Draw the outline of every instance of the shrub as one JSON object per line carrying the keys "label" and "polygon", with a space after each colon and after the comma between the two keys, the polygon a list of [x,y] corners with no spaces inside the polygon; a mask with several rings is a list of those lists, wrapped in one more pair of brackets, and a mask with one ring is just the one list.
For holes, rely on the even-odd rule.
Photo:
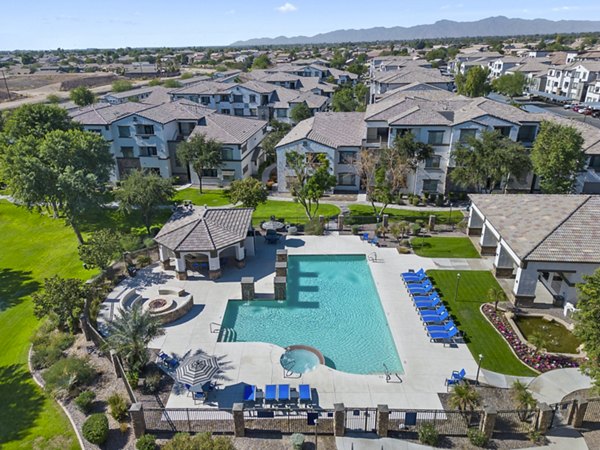
{"label": "shrub", "polygon": [[305,233],[308,235],[319,235],[317,236],[323,235],[324,231],[324,226],[320,222],[318,218],[314,218],[305,225]]}
{"label": "shrub", "polygon": [[144,381],[144,387],[146,392],[150,394],[154,394],[158,392],[160,387],[161,379],[161,374],[158,372],[153,372],[146,377]]}
{"label": "shrub", "polygon": [[440,207],[443,205],[443,194],[438,194],[435,200],[435,206]]}
{"label": "shrub", "polygon": [[150,265],[152,261],[150,257],[147,255],[142,255],[138,257],[137,258],[137,263],[140,267],[144,267]]}
{"label": "shrub", "polygon": [[408,239],[401,239],[399,243],[400,245],[406,247],[410,247],[410,240]]}
{"label": "shrub", "polygon": [[75,357],[69,357],[61,359],[52,365],[43,375],[47,390],[55,396],[61,398],[67,398],[71,397],[77,392],[80,387],[88,385],[93,381],[97,374],[96,370],[91,366],[87,360]]}
{"label": "shrub", "polygon": [[358,225],[353,225],[351,228],[353,236],[354,235],[358,235],[361,229],[362,228]]}
{"label": "shrub", "polygon": [[111,416],[116,420],[120,422],[126,419],[128,414],[128,406],[127,402],[123,396],[115,392],[110,396],[107,400],[109,407]]}
{"label": "shrub", "polygon": [[[146,237],[148,238],[144,238],[143,241],[144,247],[149,248],[153,247],[156,245],[154,239],[151,237]],[[152,230],[151,228],[151,232],[152,234]]]}
{"label": "shrub", "polygon": [[435,427],[432,423],[425,423],[420,426],[418,430],[418,434],[419,442],[426,445],[435,446],[437,445],[439,438],[439,434]]}
{"label": "shrub", "polygon": [[90,415],[84,423],[82,428],[82,432],[85,439],[92,444],[101,445],[107,440],[109,428],[108,419],[106,415],[101,413]]}
{"label": "shrub", "polygon": [[485,447],[488,442],[488,438],[483,432],[476,428],[471,428],[467,431],[467,435],[471,444],[480,447]]}
{"label": "shrub", "polygon": [[421,227],[420,225],[415,223],[416,224],[411,225],[411,231],[414,236],[418,236],[421,231]]}
{"label": "shrub", "polygon": [[126,374],[127,381],[128,381],[130,385],[133,389],[137,388],[139,381],[139,373],[136,371],[128,371]]}
{"label": "shrub", "polygon": [[139,450],[155,450],[156,448],[156,437],[150,434],[145,434],[138,439],[136,443],[136,449]]}
{"label": "shrub", "polygon": [[31,359],[32,366],[36,369],[48,368],[59,360],[63,355],[63,351],[67,350],[74,342],[74,337],[68,333],[61,332],[56,329],[57,325],[55,320],[47,320],[40,327],[32,339],[33,349],[33,353]]}
{"label": "shrub", "polygon": [[93,403],[95,399],[96,395],[93,391],[87,390],[82,392],[75,398],[74,403],[83,413],[87,415],[91,411]]}
{"label": "shrub", "polygon": [[194,436],[193,437],[186,433],[177,433],[173,438],[162,447],[163,450],[236,450],[230,437],[221,436],[215,438],[209,433],[201,433]]}
{"label": "shrub", "polygon": [[410,199],[411,206],[418,206],[420,202],[420,201],[419,197],[415,196]]}
{"label": "shrub", "polygon": [[127,234],[122,236],[119,240],[119,242],[123,251],[129,252],[137,250],[142,247],[142,242],[140,236],[131,234]]}
{"label": "shrub", "polygon": [[535,430],[535,428],[531,428],[533,429],[530,429],[527,435],[530,441],[535,444],[543,444],[547,441],[546,440],[545,436],[539,431]]}
{"label": "shrub", "polygon": [[117,80],[112,83],[112,90],[117,93],[118,93],[133,89],[133,85],[130,81],[126,80]]}
{"label": "shrub", "polygon": [[122,434],[124,434],[128,432],[129,428],[129,424],[126,422],[120,422],[119,427],[120,430]]}
{"label": "shrub", "polygon": [[299,433],[295,433],[291,435],[290,440],[293,450],[301,450],[303,447],[305,439],[304,435]]}
{"label": "shrub", "polygon": [[403,254],[410,254],[411,252],[412,251],[408,248],[406,247],[398,247],[397,249],[398,253]]}

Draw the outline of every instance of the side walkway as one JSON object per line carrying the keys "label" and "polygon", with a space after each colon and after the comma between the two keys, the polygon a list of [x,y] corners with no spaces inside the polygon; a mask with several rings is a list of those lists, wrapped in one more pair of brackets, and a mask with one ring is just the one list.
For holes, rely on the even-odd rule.
{"label": "side walkway", "polygon": [[535,378],[528,386],[529,389],[537,400],[549,404],[560,402],[565,396],[575,391],[591,388],[593,383],[589,377],[581,373],[579,369],[575,368],[568,368],[554,370],[543,374]]}

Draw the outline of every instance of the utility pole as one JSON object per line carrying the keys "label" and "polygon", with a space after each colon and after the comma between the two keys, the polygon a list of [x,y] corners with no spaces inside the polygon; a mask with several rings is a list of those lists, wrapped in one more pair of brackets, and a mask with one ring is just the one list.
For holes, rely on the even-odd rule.
{"label": "utility pole", "polygon": [[3,78],[5,86],[7,93],[8,99],[10,102],[11,98],[11,97],[9,89],[7,83],[6,76],[4,70],[2,70]]}

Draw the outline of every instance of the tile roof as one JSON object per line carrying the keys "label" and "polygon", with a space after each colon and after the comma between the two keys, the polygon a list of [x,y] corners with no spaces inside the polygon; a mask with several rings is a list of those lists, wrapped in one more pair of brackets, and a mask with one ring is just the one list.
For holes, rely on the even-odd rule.
{"label": "tile roof", "polygon": [[429,69],[417,66],[405,68],[395,71],[390,71],[376,72],[372,79],[381,84],[407,84],[416,82],[425,83],[450,83],[454,80],[451,76],[442,75],[438,69]]}
{"label": "tile roof", "polygon": [[173,251],[190,252],[213,251],[222,249],[245,240],[251,224],[253,208],[211,208],[196,207],[186,211],[178,211],[173,214],[154,239],[159,244],[164,246]]}
{"label": "tile roof", "polygon": [[268,122],[250,118],[214,113],[206,116],[206,125],[199,124],[195,127],[190,136],[191,137],[198,134],[203,134],[210,139],[216,140],[224,144],[232,144],[243,145],[252,136],[262,128],[266,126]]}
{"label": "tile roof", "polygon": [[134,102],[127,102],[116,105],[102,104],[92,105],[74,110],[70,112],[72,119],[80,123],[87,125],[106,125],[111,123],[124,117],[143,110],[149,108],[150,106],[146,104]]}
{"label": "tile roof", "polygon": [[208,114],[212,114],[214,111],[202,106],[197,103],[186,100],[179,100],[176,101],[148,107],[147,109],[137,112],[137,115],[162,124],[168,123],[175,120],[191,120],[195,121]]}

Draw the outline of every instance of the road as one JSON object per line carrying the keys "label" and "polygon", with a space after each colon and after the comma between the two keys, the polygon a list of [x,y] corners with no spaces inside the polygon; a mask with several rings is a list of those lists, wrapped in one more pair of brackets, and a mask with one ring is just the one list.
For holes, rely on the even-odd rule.
{"label": "road", "polygon": [[580,121],[586,123],[595,127],[600,128],[600,118],[595,118],[574,112],[570,110],[565,110],[562,106],[552,105],[547,104],[539,102],[534,103],[523,103],[525,109],[531,112],[548,112],[562,116],[568,118]]}

